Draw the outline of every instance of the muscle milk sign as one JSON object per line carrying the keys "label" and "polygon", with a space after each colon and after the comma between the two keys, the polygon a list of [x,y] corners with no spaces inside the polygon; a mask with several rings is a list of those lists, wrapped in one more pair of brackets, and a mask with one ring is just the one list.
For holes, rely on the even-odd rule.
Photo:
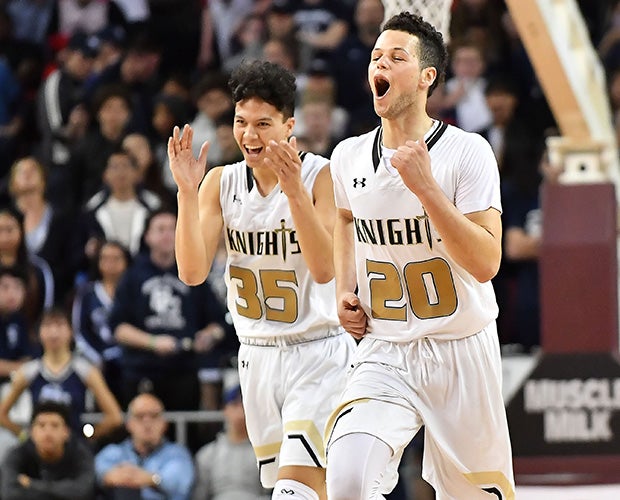
{"label": "muscle milk sign", "polygon": [[614,354],[564,354],[544,355],[539,363],[524,382],[511,401],[506,402],[514,455],[620,454],[620,365]]}

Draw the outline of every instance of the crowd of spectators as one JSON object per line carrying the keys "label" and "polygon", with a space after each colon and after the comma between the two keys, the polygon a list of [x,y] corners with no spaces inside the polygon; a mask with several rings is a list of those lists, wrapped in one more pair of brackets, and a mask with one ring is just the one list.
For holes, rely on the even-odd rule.
{"label": "crowd of spectators", "polygon": [[[295,132],[299,146],[327,157],[341,138],[368,131],[379,124],[366,80],[367,63],[385,13],[380,0],[23,0],[0,0],[0,351],[0,382],[9,387],[9,373],[18,372],[0,410],[0,420],[18,435],[22,429],[8,416],[20,393],[41,376],[44,392],[61,397],[66,389],[57,381],[71,371],[76,391],[96,388],[97,401],[89,406],[80,394],[80,409],[105,411],[109,422],[118,423],[118,410],[107,394],[124,409],[144,391],[158,395],[154,403],[171,410],[221,409],[222,368],[230,366],[238,345],[226,313],[221,259],[216,259],[212,275],[202,287],[188,288],[177,279],[174,258],[175,186],[167,165],[166,143],[175,125],[192,124],[196,155],[203,140],[210,140],[209,167],[242,159],[232,136],[232,104],[227,83],[229,71],[244,59],[260,58],[281,64],[297,74],[298,93]],[[500,306],[499,330],[501,343],[528,352],[540,345],[537,259],[540,236],[539,186],[544,179],[545,137],[556,125],[504,0],[454,0],[451,15],[449,76],[429,101],[430,115],[486,137],[496,154],[501,174],[504,215],[504,261],[494,283]],[[596,2],[578,1],[607,75],[614,125],[620,138],[620,1]],[[192,452],[216,436],[196,433]],[[72,321],[64,326],[59,310],[65,310]],[[74,414],[67,421],[79,433]]]}

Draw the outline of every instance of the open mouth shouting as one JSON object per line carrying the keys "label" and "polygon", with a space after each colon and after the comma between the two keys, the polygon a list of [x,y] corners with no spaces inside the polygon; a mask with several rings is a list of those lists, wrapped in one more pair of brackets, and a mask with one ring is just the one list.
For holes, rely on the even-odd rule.
{"label": "open mouth shouting", "polygon": [[375,93],[376,98],[379,99],[383,98],[388,92],[390,88],[390,82],[384,77],[380,75],[376,75],[374,79],[374,83]]}
{"label": "open mouth shouting", "polygon": [[244,145],[244,148],[246,155],[247,158],[255,158],[259,157],[261,152],[263,151],[263,147],[261,146],[250,146]]}

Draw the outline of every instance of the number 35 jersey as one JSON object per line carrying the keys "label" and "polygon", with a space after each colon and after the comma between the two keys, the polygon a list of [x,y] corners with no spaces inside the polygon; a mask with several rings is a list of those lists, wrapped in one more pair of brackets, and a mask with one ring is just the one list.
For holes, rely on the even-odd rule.
{"label": "number 35 jersey", "polygon": [[[255,185],[251,170],[243,161],[223,167],[220,188],[220,199],[224,224],[224,237],[228,255],[225,277],[227,286],[227,304],[232,315],[237,334],[242,337],[270,337],[303,333],[336,328],[338,324],[335,299],[335,279],[326,284],[319,284],[314,281],[304,259],[286,196],[277,184],[269,194],[262,196]],[[311,194],[317,174],[330,160],[310,153],[302,153],[301,177],[306,190]]]}
{"label": "number 35 jersey", "polygon": [[[418,198],[407,188],[389,160],[395,151],[381,147],[382,130],[379,128],[364,135],[343,140],[334,150],[331,160],[331,169],[334,182],[336,206],[352,212],[358,294],[369,319],[369,336],[397,342],[409,341],[427,336],[444,339],[462,338],[478,332],[496,318],[498,309],[491,282],[480,283],[451,257]],[[501,210],[498,166],[491,148],[482,137],[436,121],[425,137],[431,160],[432,173],[446,196],[463,215],[492,208]]]}

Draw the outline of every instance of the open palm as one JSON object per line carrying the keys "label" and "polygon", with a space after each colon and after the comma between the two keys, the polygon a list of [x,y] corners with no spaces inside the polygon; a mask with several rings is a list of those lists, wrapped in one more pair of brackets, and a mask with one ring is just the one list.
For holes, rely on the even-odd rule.
{"label": "open palm", "polygon": [[173,134],[168,141],[168,151],[169,165],[174,179],[178,187],[179,191],[196,191],[206,172],[206,162],[209,145],[207,141],[202,144],[198,158],[195,158],[192,151],[192,146],[193,130],[187,123],[181,132],[178,126],[174,126]]}

